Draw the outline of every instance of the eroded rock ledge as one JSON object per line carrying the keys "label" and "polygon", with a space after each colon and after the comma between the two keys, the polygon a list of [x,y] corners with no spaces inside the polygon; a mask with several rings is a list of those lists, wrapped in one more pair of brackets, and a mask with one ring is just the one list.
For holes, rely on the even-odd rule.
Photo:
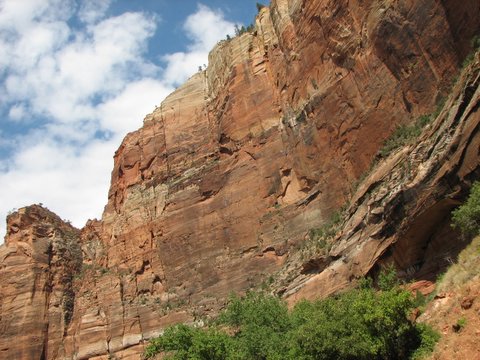
{"label": "eroded rock ledge", "polygon": [[463,202],[472,182],[480,178],[480,159],[478,151],[480,142],[479,126],[480,122],[480,52],[476,59],[457,82],[441,113],[426,129],[417,141],[378,163],[353,196],[342,229],[334,240],[328,259],[319,267],[310,269],[310,276],[300,276],[292,282],[286,292],[292,302],[300,298],[312,298],[326,296],[355,283],[355,280],[369,274],[378,272],[383,263],[394,263],[402,276],[407,279],[423,279],[434,280],[436,275],[445,270],[468,243],[451,226],[451,211]]}

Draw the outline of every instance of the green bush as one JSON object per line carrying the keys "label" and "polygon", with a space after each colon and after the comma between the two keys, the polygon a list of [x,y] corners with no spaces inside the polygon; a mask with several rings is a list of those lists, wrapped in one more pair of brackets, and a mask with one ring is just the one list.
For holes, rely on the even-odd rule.
{"label": "green bush", "polygon": [[200,329],[181,324],[167,328],[162,336],[151,341],[145,350],[144,357],[147,359],[151,358],[157,354],[162,352],[168,354],[164,359],[177,360],[190,359],[221,360],[226,359],[228,355],[228,350],[232,348],[231,339],[227,334],[214,328]]}
{"label": "green bush", "polygon": [[383,290],[374,290],[371,281],[363,281],[360,287],[346,292],[337,296],[313,302],[301,301],[289,312],[285,303],[276,297],[262,293],[251,292],[242,298],[233,295],[227,307],[213,324],[205,329],[201,329],[180,325],[168,328],[162,336],[151,341],[145,352],[145,357],[149,358],[162,351],[169,359],[188,359],[267,360],[366,359],[418,359],[431,352],[439,336],[428,325],[416,324],[409,319],[414,305],[414,300],[410,293],[400,288],[393,277],[393,270],[380,276],[378,283]]}
{"label": "green bush", "polygon": [[288,311],[286,304],[275,297],[264,293],[248,292],[246,296],[242,298],[236,296],[232,296],[228,306],[224,312],[219,316],[217,323],[220,325],[227,326],[234,330],[235,352],[237,359],[282,359],[282,355],[287,351],[285,335],[290,328],[290,321]]}
{"label": "green bush", "polygon": [[452,213],[452,226],[459,229],[466,235],[470,235],[474,236],[480,234],[480,182],[475,182],[472,186],[469,196],[465,204],[462,205],[456,209]]}
{"label": "green bush", "polygon": [[240,28],[238,25],[235,25],[235,30],[234,28],[235,36],[240,36],[248,32],[253,32],[255,28],[254,24],[252,23],[246,27],[242,25]]}
{"label": "green bush", "polygon": [[256,4],[257,12],[260,12],[265,6],[264,4],[260,3],[257,2]]}
{"label": "green bush", "polygon": [[397,273],[395,267],[392,265],[387,267],[387,268],[380,272],[378,279],[378,286],[380,290],[388,291],[393,289],[400,285],[400,284],[397,277]]}
{"label": "green bush", "polygon": [[414,140],[419,137],[422,132],[423,128],[427,125],[438,116],[443,108],[445,103],[443,98],[437,105],[436,109],[433,113],[429,114],[425,114],[419,117],[413,124],[409,125],[402,125],[398,126],[388,139],[386,139],[383,145],[378,154],[380,157],[384,158],[391,154],[395,150],[410,143]]}
{"label": "green bush", "polygon": [[411,356],[411,360],[418,360],[422,359],[426,357],[433,351],[436,344],[440,338],[440,334],[432,329],[430,326],[423,324],[418,324],[417,327],[419,331],[420,337],[420,346],[415,350]]}
{"label": "green bush", "polygon": [[464,60],[462,64],[462,68],[468,67],[467,66],[471,63],[472,63],[475,58],[475,56],[476,52],[480,50],[480,35],[475,35],[471,40],[471,51]]}
{"label": "green bush", "polygon": [[410,353],[418,347],[420,343],[419,330],[409,319],[409,314],[412,308],[412,300],[410,294],[397,288],[387,291],[376,292],[373,288],[365,287],[341,295],[337,297],[319,301],[307,306],[303,303],[299,304],[300,309],[295,307],[292,315],[297,321],[298,326],[291,334],[292,342],[289,355],[291,359],[407,359]]}
{"label": "green bush", "polygon": [[466,318],[465,317],[461,317],[463,318],[458,319],[456,325],[455,323],[454,330],[455,328],[457,332],[461,330],[466,326],[467,322]]}
{"label": "green bush", "polygon": [[[380,149],[379,154],[382,157],[387,157],[390,153],[396,149],[406,145],[419,136],[422,128],[419,123],[416,123],[410,126],[406,125],[402,125],[396,128],[392,135],[385,141],[383,147]],[[424,118],[422,116],[422,123],[424,122]]]}
{"label": "green bush", "polygon": [[330,240],[334,237],[338,230],[338,228],[341,223],[343,219],[342,212],[338,211],[333,213],[329,220],[319,228],[313,228],[309,230],[309,241],[303,244],[303,249],[306,254],[309,251],[315,251],[324,250],[329,251],[332,244]]}

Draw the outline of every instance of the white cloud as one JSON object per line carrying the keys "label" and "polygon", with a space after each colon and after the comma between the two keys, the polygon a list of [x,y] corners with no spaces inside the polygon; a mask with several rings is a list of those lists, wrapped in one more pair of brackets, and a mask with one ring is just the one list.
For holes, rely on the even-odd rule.
{"label": "white cloud", "polygon": [[[137,12],[127,12],[111,18],[106,16],[111,0],[86,0],[79,3],[66,0],[0,0],[0,105],[2,112],[9,115],[1,122],[15,122],[26,125],[24,134],[7,137],[5,129],[0,131],[0,146],[13,150],[13,155],[0,161],[0,218],[4,218],[9,210],[35,203],[42,203],[80,228],[88,218],[100,217],[106,203],[111,170],[113,166],[113,155],[125,134],[141,126],[144,116],[153,110],[171,90],[197,71],[198,66],[207,63],[209,51],[215,43],[234,31],[234,24],[225,20],[223,14],[200,4],[196,12],[186,19],[183,28],[191,42],[184,51],[163,56],[164,68],[149,62],[146,51],[149,38],[155,33],[159,17]],[[72,27],[69,22],[75,16],[83,27]],[[0,222],[0,244],[5,232],[5,221]]]}
{"label": "white cloud", "polygon": [[163,59],[167,64],[163,77],[166,83],[172,86],[177,86],[181,84],[196,71],[198,71],[198,67],[206,63],[206,57],[208,60],[208,52],[204,51],[193,51],[191,52],[179,52],[172,54],[165,55]]}
{"label": "white cloud", "polygon": [[87,24],[92,24],[96,22],[100,19],[104,17],[111,3],[111,0],[83,0],[78,15],[79,19],[83,22]]}
{"label": "white cloud", "polygon": [[167,64],[164,74],[164,79],[166,83],[174,86],[178,86],[202,66],[208,62],[208,53],[220,40],[225,39],[227,34],[233,35],[235,28],[235,24],[224,19],[224,14],[220,11],[215,11],[202,4],[199,4],[196,12],[188,17],[182,27],[191,41],[186,52],[179,52],[165,55],[163,59]]}
{"label": "white cloud", "polygon": [[[67,146],[50,141],[42,141],[27,148],[16,156],[11,170],[0,175],[0,187],[2,191],[2,216],[5,216],[7,211],[34,203],[42,203],[62,217],[73,221],[76,226],[82,226],[87,218],[101,215],[101,211],[106,203],[108,190],[108,181],[113,164],[112,155],[118,145],[118,137],[109,141],[93,141],[79,152],[77,148],[72,146]],[[5,231],[5,224],[3,220],[0,229],[2,236]]]}
{"label": "white cloud", "polygon": [[21,120],[25,117],[26,113],[26,110],[24,105],[20,105],[18,104],[13,106],[12,106],[9,111],[9,117],[13,120],[17,120],[15,121]]}
{"label": "white cloud", "polygon": [[[31,108],[35,115],[48,116],[59,122],[72,122],[93,117],[95,104],[92,99],[99,96],[110,96],[122,90],[129,81],[138,76],[153,75],[159,70],[141,56],[144,55],[148,38],[152,36],[155,30],[155,19],[140,13],[125,13],[119,16],[105,19],[90,27],[83,33],[74,32],[64,23],[38,23],[33,26],[27,26],[33,33],[27,32],[11,45],[13,56],[11,63],[7,66],[9,73],[5,80],[6,92],[10,101],[23,102]],[[66,41],[73,35],[73,41]]]}
{"label": "white cloud", "polygon": [[102,129],[109,130],[114,132],[123,134],[136,129],[141,126],[143,118],[152,110],[152,105],[156,105],[173,90],[160,82],[150,78],[145,78],[138,81],[130,83],[120,94],[99,106],[99,117],[101,120],[101,125]]}
{"label": "white cloud", "polygon": [[206,51],[210,51],[218,41],[225,38],[227,34],[234,34],[235,24],[224,19],[224,14],[220,11],[215,11],[200,3],[198,6],[197,12],[189,16],[185,22],[183,27],[189,37],[194,42],[190,46],[190,50]]}
{"label": "white cloud", "polygon": [[32,25],[35,21],[40,20],[47,23],[53,21],[65,21],[70,18],[75,8],[73,0],[23,0],[19,1],[11,0],[0,0],[0,25],[3,29],[7,29],[12,34],[18,33],[19,30],[23,30]]}

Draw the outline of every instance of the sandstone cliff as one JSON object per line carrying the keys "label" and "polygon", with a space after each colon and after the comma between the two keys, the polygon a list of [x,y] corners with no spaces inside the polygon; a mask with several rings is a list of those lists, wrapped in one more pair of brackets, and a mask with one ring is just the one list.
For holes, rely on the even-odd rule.
{"label": "sandstone cliff", "polygon": [[450,264],[467,244],[466,240],[451,227],[451,211],[463,201],[471,184],[480,177],[479,140],[478,129],[480,122],[480,52],[476,59],[458,81],[443,109],[436,118],[416,141],[378,163],[352,196],[341,230],[333,241],[333,246],[327,255],[308,260],[309,274],[299,275],[295,281],[289,284],[289,291],[292,295],[291,301],[301,298],[312,298],[320,294],[327,295],[346,287],[351,281],[368,273],[375,275],[383,263],[394,263],[399,270],[402,277],[409,279],[419,278],[432,280]]}
{"label": "sandstone cliff", "polygon": [[[208,69],[193,76],[145,119],[142,129],[127,135],[116,154],[108,201],[101,221],[91,221],[79,232],[39,205],[27,208],[8,217],[6,244],[0,248],[0,357],[11,359],[139,359],[145,342],[173,322],[198,320],[217,311],[231,291],[242,292],[276,276],[286,279],[281,291],[290,298],[322,296],[349,285],[355,278],[375,271],[381,262],[393,259],[407,277],[428,278],[443,266],[443,257],[455,255],[461,247],[445,240],[449,237],[448,214],[478,175],[478,67],[473,66],[458,83],[440,115],[426,130],[418,142],[383,160],[353,195],[353,184],[367,171],[383,143],[399,124],[412,124],[420,115],[432,112],[451,90],[452,81],[470,48],[470,38],[480,31],[480,4],[476,1],[373,1],[277,0],[258,14],[254,31],[221,43],[211,52]],[[335,210],[349,203],[345,226],[328,254],[301,260],[296,250],[307,240],[309,231],[324,224]]]}

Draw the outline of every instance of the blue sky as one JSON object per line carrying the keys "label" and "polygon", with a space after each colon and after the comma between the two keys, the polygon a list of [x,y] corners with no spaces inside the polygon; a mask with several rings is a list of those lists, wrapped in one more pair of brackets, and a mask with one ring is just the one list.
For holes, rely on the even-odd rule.
{"label": "blue sky", "polygon": [[189,0],[0,0],[0,136],[0,244],[5,232],[5,217],[9,211],[34,203],[41,203],[78,227],[82,227],[88,218],[99,218],[106,203],[114,152],[127,132],[141,127],[144,116],[150,112],[176,87],[197,71],[199,65],[206,64],[208,53],[217,42],[228,34],[233,35],[235,25],[247,25],[252,22],[256,12],[256,1],[212,0],[197,1]]}

